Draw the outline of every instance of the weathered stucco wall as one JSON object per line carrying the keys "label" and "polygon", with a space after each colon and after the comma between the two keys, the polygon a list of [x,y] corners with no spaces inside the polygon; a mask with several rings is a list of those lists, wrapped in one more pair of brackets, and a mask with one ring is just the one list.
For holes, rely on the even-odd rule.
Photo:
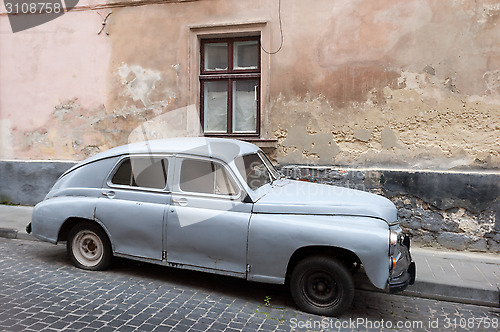
{"label": "weathered stucco wall", "polygon": [[[280,141],[276,157],[281,163],[300,163],[442,169],[461,168],[498,168],[500,164],[499,147],[500,111],[500,4],[496,1],[341,1],[333,2],[297,3],[286,10],[296,15],[285,15],[283,26],[309,27],[315,33],[308,33],[308,38],[298,39],[292,31],[285,29],[285,46],[280,57],[284,61],[276,61],[274,78],[281,83],[273,86],[272,124]],[[304,12],[322,13],[314,23],[307,21],[308,15],[297,15]]]}
{"label": "weathered stucco wall", "polygon": [[[199,114],[199,42],[192,43],[192,35],[199,31],[214,30],[212,37],[234,35],[234,31],[243,30],[242,26],[250,22],[277,22],[277,3],[266,1],[214,1],[182,1],[165,5],[156,5],[116,9],[110,19],[109,30],[112,49],[112,53],[108,76],[108,98],[105,108],[115,116],[111,124],[121,131],[112,139],[119,143],[125,143],[130,139],[129,134],[142,129],[142,124],[146,121],[164,126],[164,132],[155,131],[147,132],[143,137],[150,138],[169,137],[179,133],[177,126],[169,123],[163,115],[172,111],[179,114],[194,108]],[[268,102],[264,102],[263,109],[268,108]],[[199,115],[197,121],[199,125]]]}
{"label": "weathered stucco wall", "polygon": [[[261,102],[266,115],[263,119],[270,128],[269,138],[278,138],[278,145],[272,156],[282,164],[299,163],[439,169],[464,168],[499,168],[500,94],[500,5],[497,1],[431,1],[411,0],[403,2],[393,0],[319,1],[309,2],[290,0],[282,3],[281,14],[284,43],[280,51],[269,58],[269,77],[263,77],[264,86],[269,86],[269,97]],[[169,111],[200,103],[192,98],[192,81],[197,82],[197,69],[189,63],[199,49],[190,49],[189,38],[190,28],[199,25],[229,27],[247,22],[267,22],[267,32],[263,36],[274,51],[279,46],[280,36],[277,1],[176,1],[142,6],[103,8],[104,1],[80,2],[77,9],[53,21],[30,30],[12,34],[5,14],[0,16],[1,41],[0,110],[1,145],[0,159],[81,159],[107,148],[127,142],[131,132],[143,123]],[[111,9],[105,31],[98,35],[103,19]]]}
{"label": "weathered stucco wall", "polygon": [[[109,41],[105,34],[98,35],[104,11],[73,11],[45,24],[22,32],[12,33],[3,4],[0,13],[0,159],[81,159],[96,152],[96,147],[106,143],[100,132],[92,127],[92,120],[95,114],[102,113],[106,99],[106,79],[110,53]],[[80,1],[80,6],[86,6],[97,1]]]}

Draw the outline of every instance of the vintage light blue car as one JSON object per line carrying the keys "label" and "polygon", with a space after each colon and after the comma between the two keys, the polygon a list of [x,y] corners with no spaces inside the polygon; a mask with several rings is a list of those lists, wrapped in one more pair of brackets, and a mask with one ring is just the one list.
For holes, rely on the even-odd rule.
{"label": "vintage light blue car", "polygon": [[109,267],[113,255],[163,265],[229,275],[259,282],[279,284],[289,283],[292,297],[301,310],[322,315],[336,315],[350,306],[354,295],[353,272],[362,265],[371,283],[377,288],[400,292],[415,280],[415,267],[409,252],[409,240],[398,225],[396,207],[386,198],[357,190],[285,179],[275,169],[263,152],[256,145],[236,140],[209,138],[178,138],[130,144],[100,153],[76,165],[62,175],[43,201],[36,205],[28,230],[38,238],[53,243],[66,240],[68,253],[77,268],[99,270]]}

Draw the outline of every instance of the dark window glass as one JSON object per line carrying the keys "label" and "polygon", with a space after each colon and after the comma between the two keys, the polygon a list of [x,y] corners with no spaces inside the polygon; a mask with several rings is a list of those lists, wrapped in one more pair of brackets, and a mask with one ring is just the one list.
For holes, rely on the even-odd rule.
{"label": "dark window glass", "polygon": [[220,164],[205,160],[189,159],[184,159],[181,166],[180,183],[180,188],[182,191],[208,194],[231,195],[237,194],[236,186],[232,178]]}
{"label": "dark window glass", "polygon": [[111,183],[118,185],[158,189],[164,189],[166,186],[166,179],[168,172],[168,160],[164,158],[152,157],[134,157],[124,160],[112,178]]}
{"label": "dark window glass", "polygon": [[257,153],[254,153],[238,157],[235,161],[237,168],[242,176],[245,180],[249,187],[254,190],[262,186],[267,183],[271,183],[275,177],[269,171],[265,164],[261,158]]}

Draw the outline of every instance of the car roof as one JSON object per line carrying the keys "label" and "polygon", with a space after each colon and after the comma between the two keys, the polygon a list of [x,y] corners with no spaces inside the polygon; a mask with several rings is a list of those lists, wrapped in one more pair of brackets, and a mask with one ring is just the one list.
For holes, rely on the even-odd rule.
{"label": "car roof", "polygon": [[238,156],[256,152],[260,149],[256,145],[246,142],[233,139],[198,137],[188,137],[184,138],[173,138],[131,143],[129,144],[113,148],[95,155],[79,163],[64,173],[64,175],[86,164],[103,159],[124,155],[139,154],[184,154],[217,158],[228,163],[235,159]]}

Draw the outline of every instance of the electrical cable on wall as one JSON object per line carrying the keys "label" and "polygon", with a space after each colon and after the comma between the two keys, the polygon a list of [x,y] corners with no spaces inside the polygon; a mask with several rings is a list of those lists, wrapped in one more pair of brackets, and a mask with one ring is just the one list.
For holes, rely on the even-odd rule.
{"label": "electrical cable on wall", "polygon": [[283,45],[283,40],[284,40],[282,28],[281,11],[281,0],[277,0],[279,1],[278,12],[279,22],[280,34],[281,40],[279,48],[276,51],[272,52],[265,50],[261,42],[261,47],[262,51],[269,55],[273,55],[278,53],[281,49]]}
{"label": "electrical cable on wall", "polygon": [[[98,35],[100,35],[106,27],[108,17],[112,14],[112,10],[111,9],[103,20],[101,24],[102,24],[102,26],[100,30],[97,34]],[[100,15],[102,19],[102,15],[98,12],[95,12]],[[106,30],[106,35],[110,35],[109,34]]]}

